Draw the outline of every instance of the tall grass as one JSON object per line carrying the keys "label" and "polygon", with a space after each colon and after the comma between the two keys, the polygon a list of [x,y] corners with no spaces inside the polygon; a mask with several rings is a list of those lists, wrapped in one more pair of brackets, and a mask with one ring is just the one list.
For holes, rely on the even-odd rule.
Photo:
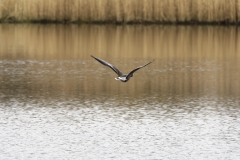
{"label": "tall grass", "polygon": [[218,23],[223,22],[235,23],[239,22],[240,10],[240,0],[0,0],[0,20],[5,21],[9,20],[16,21],[57,21],[80,22],[108,22],[127,23],[144,22],[157,23],[168,22],[172,23],[197,22],[206,22],[204,23],[214,22]]}

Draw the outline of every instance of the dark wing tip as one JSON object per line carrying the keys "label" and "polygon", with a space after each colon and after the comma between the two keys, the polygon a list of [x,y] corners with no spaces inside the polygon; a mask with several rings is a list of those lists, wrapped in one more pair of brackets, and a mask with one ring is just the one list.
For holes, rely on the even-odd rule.
{"label": "dark wing tip", "polygon": [[133,76],[133,73],[142,68],[145,67],[153,62],[155,59],[154,60],[142,66],[140,66],[131,71],[127,76],[127,79],[129,79],[132,74]]}
{"label": "dark wing tip", "polygon": [[150,62],[142,66],[140,66],[141,68],[146,66],[152,63],[155,59]]}
{"label": "dark wing tip", "polygon": [[109,67],[110,68],[119,76],[123,75],[122,74],[118,69],[111,64],[105,61],[95,57],[91,55],[91,57],[92,57],[99,62],[104,65]]}

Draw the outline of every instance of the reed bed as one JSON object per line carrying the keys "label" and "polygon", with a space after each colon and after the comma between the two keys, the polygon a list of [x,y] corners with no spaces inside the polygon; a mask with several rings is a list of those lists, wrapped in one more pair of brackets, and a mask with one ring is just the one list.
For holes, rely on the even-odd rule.
{"label": "reed bed", "polygon": [[170,23],[192,23],[196,22],[205,23],[239,23],[240,7],[240,0],[54,0],[0,0],[0,21],[26,22],[33,21],[41,22],[39,21],[54,22],[65,22],[106,23]]}

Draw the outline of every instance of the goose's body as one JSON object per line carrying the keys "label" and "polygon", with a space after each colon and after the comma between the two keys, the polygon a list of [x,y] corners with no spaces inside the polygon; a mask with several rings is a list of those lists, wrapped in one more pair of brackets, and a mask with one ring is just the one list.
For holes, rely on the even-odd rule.
{"label": "goose's body", "polygon": [[154,61],[154,60],[142,66],[138,67],[133,70],[128,74],[124,74],[121,72],[115,67],[111,64],[105,61],[100,59],[93,56],[90,57],[92,57],[99,62],[104,65],[107,66],[113,70],[118,76],[118,77],[114,79],[119,80],[123,82],[127,82],[133,75],[133,73],[142,68],[148,65]]}

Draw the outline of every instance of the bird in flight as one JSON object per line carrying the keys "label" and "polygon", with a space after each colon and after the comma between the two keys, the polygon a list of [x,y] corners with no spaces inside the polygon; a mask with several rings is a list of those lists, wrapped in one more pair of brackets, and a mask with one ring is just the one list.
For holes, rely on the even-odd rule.
{"label": "bird in flight", "polygon": [[118,69],[111,64],[105,61],[95,57],[91,55],[91,57],[92,57],[96,60],[102,64],[111,68],[118,76],[118,77],[114,79],[119,80],[123,82],[127,82],[133,75],[133,73],[142,68],[148,65],[154,61],[154,60],[142,66],[140,66],[132,70],[129,74],[125,74],[121,73]]}

